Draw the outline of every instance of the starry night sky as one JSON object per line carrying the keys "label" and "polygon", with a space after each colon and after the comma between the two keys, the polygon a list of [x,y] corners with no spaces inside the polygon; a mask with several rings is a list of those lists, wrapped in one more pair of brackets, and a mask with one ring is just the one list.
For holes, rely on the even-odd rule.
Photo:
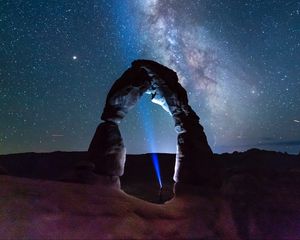
{"label": "starry night sky", "polygon": [[[0,154],[34,151],[39,152],[61,150],[68,151],[86,150],[98,124],[106,95],[114,81],[130,66],[131,61],[141,58],[153,59],[177,71],[181,82],[188,92],[191,105],[199,115],[213,152],[240,151],[255,147],[299,154],[300,145],[300,1],[278,0],[223,0],[218,1],[204,0],[106,0],[54,1],[38,0],[1,0],[0,5]],[[150,103],[149,96],[145,95],[134,109],[127,115],[120,127],[129,153],[162,152],[176,152],[176,135],[171,117],[158,106]]]}

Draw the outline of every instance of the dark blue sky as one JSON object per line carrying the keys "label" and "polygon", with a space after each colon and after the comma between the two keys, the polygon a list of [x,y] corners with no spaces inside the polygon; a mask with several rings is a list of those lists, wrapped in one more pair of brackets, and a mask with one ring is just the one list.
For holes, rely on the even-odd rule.
{"label": "dark blue sky", "polygon": [[[222,1],[194,0],[176,1],[172,0],[54,1],[7,1],[0,1],[0,154],[33,151],[76,150],[86,150],[98,123],[107,92],[113,83],[126,69],[134,59],[141,58],[153,59],[177,71],[182,84],[188,91],[191,104],[200,117],[210,144],[215,152],[238,151],[254,147],[296,153],[300,152],[300,1]],[[176,140],[172,119],[162,109],[150,103],[147,95],[142,100],[121,124],[121,130],[129,153],[141,153],[153,151],[164,152],[174,152]]]}

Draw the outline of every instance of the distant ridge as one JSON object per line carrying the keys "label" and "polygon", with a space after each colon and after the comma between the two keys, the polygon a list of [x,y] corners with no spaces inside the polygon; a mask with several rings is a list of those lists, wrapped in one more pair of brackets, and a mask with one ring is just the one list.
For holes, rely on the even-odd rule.
{"label": "distant ridge", "polygon": [[[219,166],[223,175],[223,182],[225,183],[234,175],[244,174],[253,176],[260,181],[264,179],[270,182],[287,181],[291,184],[300,184],[300,155],[294,155],[285,153],[255,149],[249,149],[249,151],[218,154],[214,155],[215,159]],[[56,151],[48,153],[20,153],[16,154],[0,155],[0,174],[36,179],[59,181],[65,173],[73,169],[77,162],[87,159],[87,152],[80,151],[76,152],[70,152]],[[159,188],[151,158],[152,153],[138,155],[128,154],[126,159],[125,170],[124,174],[121,178],[122,189],[130,194],[146,200],[154,202],[157,201],[157,195]],[[158,153],[158,157],[160,164],[161,175],[166,199],[170,199],[173,195],[173,179],[175,160],[175,154]]]}
{"label": "distant ridge", "polygon": [[[0,155],[0,166],[7,171],[8,175],[33,178],[37,178],[55,180],[65,171],[73,167],[78,162],[87,158],[87,152],[83,151],[66,152],[60,151],[53,151],[55,152],[43,153],[37,153],[31,152],[14,154]],[[215,159],[220,167],[225,171],[229,169],[249,169],[256,168],[273,170],[278,171],[285,171],[291,169],[300,169],[300,155],[294,155],[286,153],[256,149],[250,149],[244,152],[239,152],[215,154]],[[152,153],[149,153],[136,155],[132,154],[128,154],[126,164],[124,177],[129,174],[139,175],[139,171],[135,171],[136,168],[141,169],[152,168],[151,157]],[[158,156],[162,170],[163,171],[167,172],[169,176],[173,170],[175,162],[175,154],[165,153],[158,153]]]}

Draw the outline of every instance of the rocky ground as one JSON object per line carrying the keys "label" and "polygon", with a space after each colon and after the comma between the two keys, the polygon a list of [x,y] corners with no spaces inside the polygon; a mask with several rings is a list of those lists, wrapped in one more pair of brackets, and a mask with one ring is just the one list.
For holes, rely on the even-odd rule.
{"label": "rocky ground", "polygon": [[[23,176],[28,170],[23,156],[23,162],[15,156],[7,156],[0,158],[6,171],[10,172],[10,176],[6,175],[0,175],[0,239],[300,239],[300,172],[297,166],[297,156],[294,163],[287,163],[290,167],[282,167],[281,172],[269,167],[268,171],[263,167],[258,169],[257,164],[246,165],[247,158],[243,158],[244,164],[229,164],[224,173],[223,186],[218,190],[210,190],[205,187],[187,190],[186,194],[179,195],[172,198],[170,194],[171,188],[166,190],[165,199],[171,199],[162,204],[156,204],[157,188],[155,174],[149,173],[148,177],[142,174],[133,176],[124,176],[122,186],[129,191],[125,192],[114,185],[105,185],[99,176],[93,185],[62,182],[57,179],[65,165],[60,161],[61,170],[54,171],[53,162],[49,162],[50,157],[46,154],[43,159],[44,165],[30,159],[36,165],[37,169],[32,169],[31,176]],[[49,176],[42,178],[38,178],[38,166],[48,167]],[[136,161],[144,156],[136,156],[127,167],[131,166]],[[130,191],[139,197],[150,200],[151,202],[129,195]],[[6,159],[10,159],[10,165],[14,161],[18,163],[10,166],[5,163]],[[64,162],[77,161],[75,155]],[[172,155],[163,155],[161,159],[168,159]],[[170,188],[172,184],[165,179],[166,185]],[[126,172],[130,173],[135,170],[131,167]],[[154,194],[141,194],[148,190]],[[163,162],[161,171],[165,169]],[[151,166],[150,161],[147,165]]]}

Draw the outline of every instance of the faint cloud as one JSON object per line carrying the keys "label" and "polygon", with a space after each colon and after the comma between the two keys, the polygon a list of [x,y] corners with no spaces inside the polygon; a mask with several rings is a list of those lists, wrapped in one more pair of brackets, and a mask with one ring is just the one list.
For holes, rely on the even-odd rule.
{"label": "faint cloud", "polygon": [[59,134],[53,134],[50,136],[55,137],[63,137],[65,135]]}

